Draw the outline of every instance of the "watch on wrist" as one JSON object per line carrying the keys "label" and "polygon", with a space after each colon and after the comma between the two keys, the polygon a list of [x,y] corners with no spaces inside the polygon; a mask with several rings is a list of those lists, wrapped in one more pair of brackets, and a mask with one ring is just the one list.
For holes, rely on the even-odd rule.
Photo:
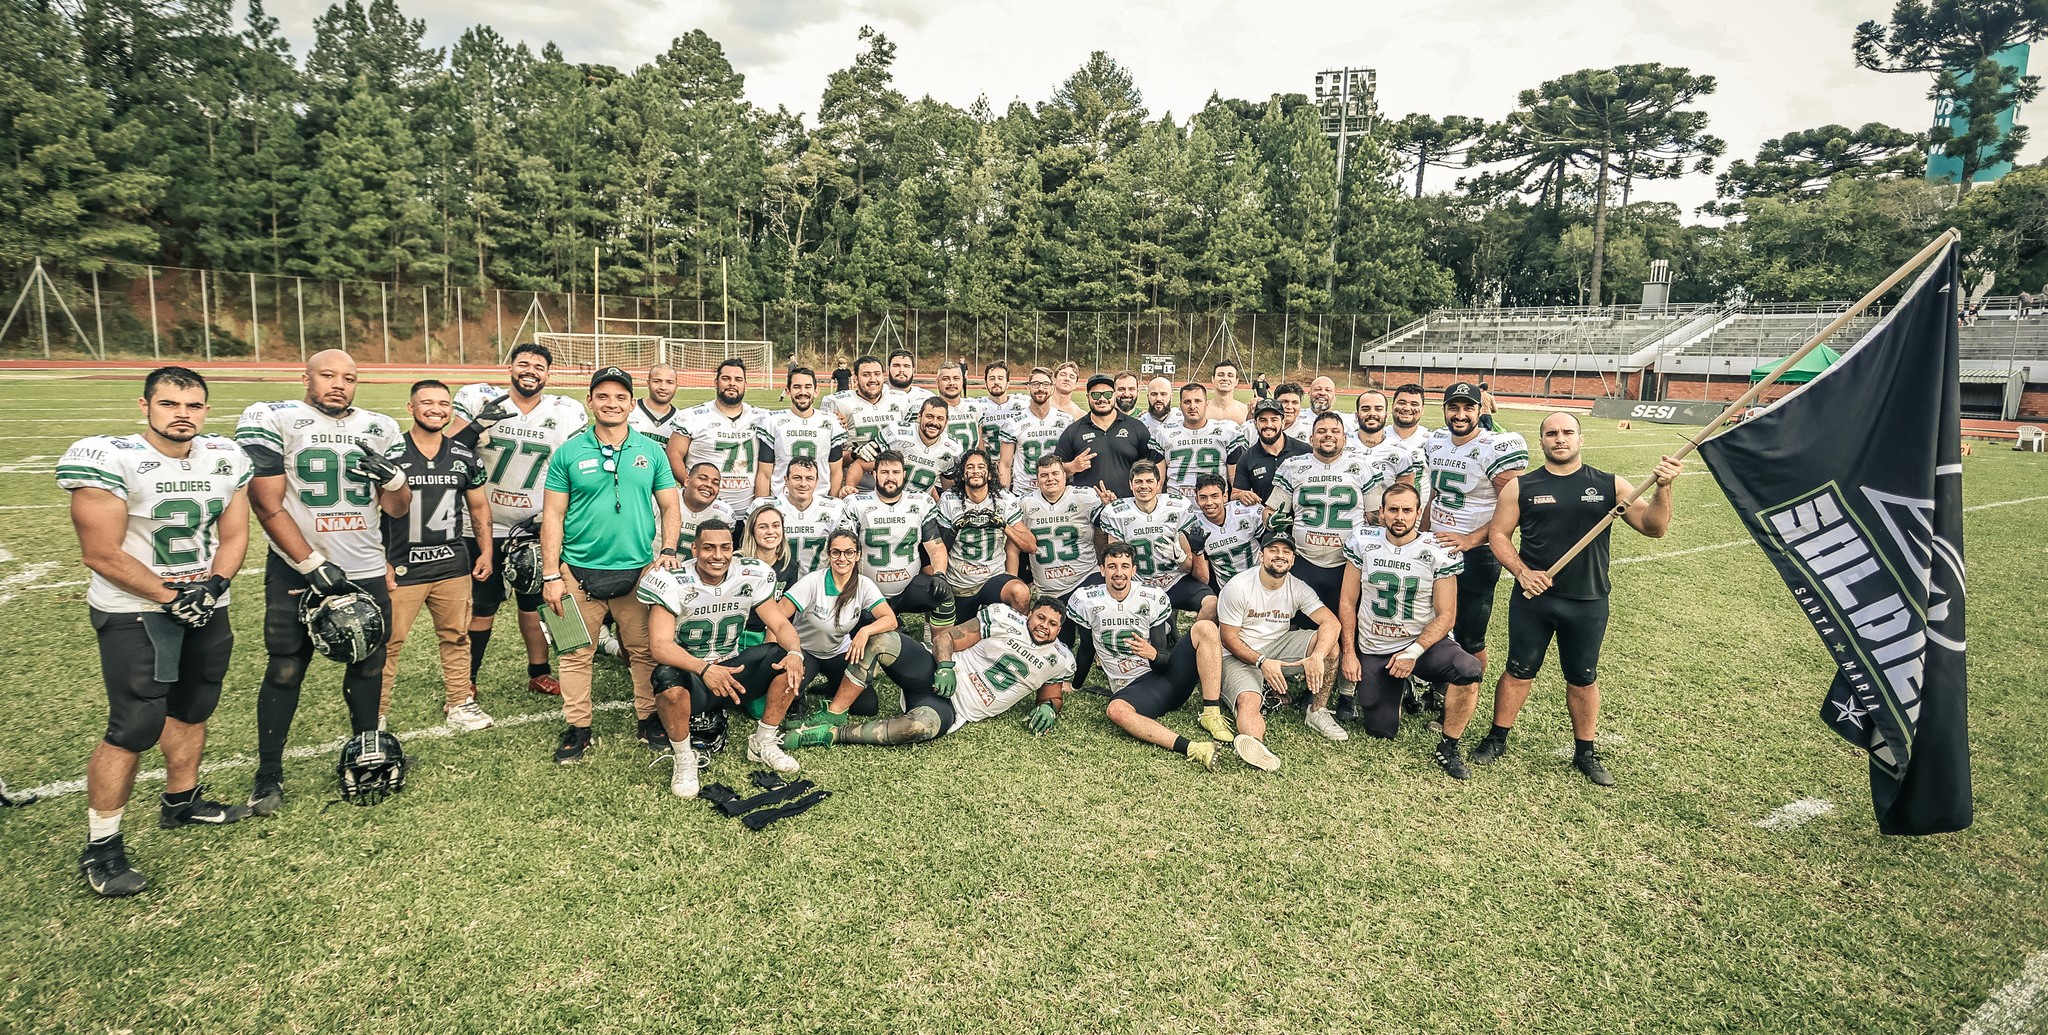
{"label": "watch on wrist", "polygon": [[552,574],[550,575],[544,575],[542,580],[544,583],[559,582],[563,580],[562,574]]}
{"label": "watch on wrist", "polygon": [[672,547],[670,548],[664,548],[659,552],[661,556],[666,556],[670,557],[674,556],[678,556],[678,550]]}

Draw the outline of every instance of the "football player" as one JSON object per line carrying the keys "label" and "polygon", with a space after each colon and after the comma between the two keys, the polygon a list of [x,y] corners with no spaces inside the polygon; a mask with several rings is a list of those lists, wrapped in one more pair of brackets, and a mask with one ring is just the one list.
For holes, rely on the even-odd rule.
{"label": "football player", "polygon": [[964,451],[962,442],[948,434],[947,427],[949,409],[939,397],[933,396],[921,403],[915,425],[890,431],[887,447],[902,456],[905,469],[906,492],[935,497],[952,484],[954,468]]}
{"label": "football player", "polygon": [[1038,366],[1031,371],[1026,385],[1030,394],[1029,403],[1000,425],[990,429],[998,443],[997,470],[999,486],[1021,496],[1036,490],[1040,457],[1053,454],[1061,434],[1072,418],[1052,405],[1054,383],[1052,371]]}
{"label": "football player", "polygon": [[[1349,739],[1331,717],[1326,705],[1337,662],[1340,634],[1336,615],[1304,582],[1290,573],[1295,561],[1295,546],[1285,531],[1269,530],[1263,542],[1259,567],[1234,576],[1219,593],[1218,624],[1223,651],[1222,687],[1236,718],[1235,753],[1248,764],[1265,771],[1278,771],[1280,760],[1263,741],[1267,724],[1262,710],[1268,695],[1283,704],[1289,695],[1288,680],[1298,674],[1310,694],[1309,725],[1330,740]],[[1313,630],[1291,628],[1298,614],[1316,623]],[[1214,734],[1212,714],[1205,706],[1202,724]]]}
{"label": "football player", "polygon": [[1195,524],[1189,530],[1190,545],[1198,552],[1196,575],[1216,590],[1240,572],[1256,565],[1260,538],[1265,531],[1264,508],[1231,500],[1226,483],[1218,475],[1204,474],[1197,479],[1194,497],[1197,509]]}
{"label": "football player", "polygon": [[[519,541],[536,539],[548,464],[552,454],[589,422],[584,407],[571,398],[546,394],[553,354],[542,344],[527,342],[514,347],[508,360],[509,387],[505,390],[477,382],[457,391],[451,436],[475,448],[488,471],[486,487],[492,509],[489,527],[470,530],[479,539],[490,536],[493,568],[472,587],[472,618],[470,622],[471,681],[474,686],[492,635],[494,620],[507,592],[506,558]],[[538,613],[540,594],[537,587],[529,591],[514,590],[518,626],[528,654],[528,690],[558,697],[562,689],[551,668],[549,649]]]}
{"label": "football player", "polygon": [[[1429,436],[1424,449],[1431,499],[1424,526],[1438,541],[1463,554],[1453,635],[1458,645],[1485,665],[1487,633],[1501,566],[1489,546],[1488,529],[1502,487],[1528,468],[1527,442],[1517,433],[1484,431],[1477,425],[1482,395],[1475,384],[1461,380],[1447,388],[1442,401],[1445,426]],[[1443,689],[1433,686],[1430,707],[1436,707]]]}
{"label": "football player", "polygon": [[747,370],[743,361],[728,357],[716,367],[714,399],[684,411],[667,443],[667,454],[679,485],[701,464],[714,463],[719,475],[719,501],[735,514],[746,513],[756,496],[756,424],[766,412],[745,402]]}
{"label": "football player", "polygon": [[932,397],[932,392],[914,384],[915,372],[915,357],[907,350],[897,349],[888,355],[888,392],[899,414],[906,415],[917,412],[925,400]]}
{"label": "football player", "polygon": [[1212,417],[1237,424],[1248,423],[1247,405],[1235,397],[1240,381],[1239,367],[1233,361],[1225,360],[1216,364],[1213,369],[1213,380],[1215,395],[1210,408]]}
{"label": "football player", "polygon": [[959,444],[961,451],[977,447],[981,439],[981,428],[985,412],[985,401],[965,398],[965,366],[957,361],[941,363],[937,375],[937,393],[935,397],[945,408],[944,434]]}
{"label": "football player", "polygon": [[1112,381],[1113,402],[1116,410],[1121,415],[1130,416],[1138,413],[1138,405],[1139,383],[1137,374],[1127,369],[1115,375]]}
{"label": "football player", "polygon": [[986,453],[978,449],[968,452],[960,462],[957,486],[940,496],[937,517],[941,532],[946,540],[948,559],[946,579],[956,603],[956,621],[965,621],[989,603],[1002,602],[1020,610],[1029,603],[1029,587],[1005,572],[1010,548],[1036,550],[1036,542],[1022,522],[1016,497],[991,487],[992,465]]}
{"label": "football player", "polygon": [[935,634],[933,651],[928,655],[914,641],[903,641],[904,655],[896,663],[904,698],[904,713],[886,719],[836,726],[818,725],[790,732],[783,742],[790,748],[853,744],[898,745],[929,741],[974,722],[998,716],[1029,695],[1036,701],[1024,723],[1036,735],[1050,731],[1056,723],[1075,667],[1072,654],[1059,639],[1063,622],[1059,604],[1038,598],[1022,613],[1002,603],[985,608],[975,624]]}
{"label": "football player", "polygon": [[1311,380],[1308,390],[1308,408],[1311,420],[1326,413],[1336,413],[1343,422],[1347,439],[1355,435],[1359,431],[1356,415],[1345,414],[1335,409],[1336,391],[1334,380],[1326,376],[1319,376]]}
{"label": "football player", "polygon": [[[897,614],[924,613],[933,631],[953,625],[955,604],[945,579],[949,557],[938,527],[936,501],[927,493],[907,491],[904,458],[891,450],[879,454],[874,465],[876,486],[874,492],[858,494],[847,503],[845,521],[860,534],[863,551],[860,573],[875,582]],[[920,554],[928,560],[921,566]]]}
{"label": "football player", "polygon": [[[800,638],[778,606],[774,572],[757,560],[735,557],[731,525],[715,518],[700,527],[696,555],[680,572],[650,570],[636,590],[649,607],[649,636],[657,666],[653,678],[658,713],[675,751],[671,791],[680,798],[696,797],[699,765],[689,738],[690,716],[714,708],[744,708],[758,720],[747,741],[747,758],[788,775],[800,767],[783,749],[779,727],[797,691],[805,666]],[[750,616],[762,622],[769,641],[741,650],[740,635]]]}
{"label": "football player", "polygon": [[[1133,551],[1127,543],[1113,543],[1103,552],[1102,581],[1077,589],[1068,602],[1068,613],[1075,626],[1091,631],[1089,642],[1108,682],[1112,698],[1106,709],[1107,718],[1135,738],[1186,756],[1191,761],[1213,771],[1217,755],[1215,739],[1192,743],[1158,721],[1181,706],[1199,684],[1204,709],[1219,719],[1221,646],[1216,623],[1205,618],[1195,622],[1187,635],[1174,642],[1174,608],[1163,592],[1138,582]],[[1086,681],[1087,672],[1077,661],[1076,682]],[[1232,739],[1224,724],[1220,740]]]}
{"label": "football player", "polygon": [[161,827],[231,824],[249,815],[248,807],[207,800],[197,780],[208,720],[217,703],[234,641],[227,608],[230,582],[242,566],[249,540],[249,459],[230,439],[202,433],[209,409],[207,384],[198,373],[169,365],[147,375],[139,403],[146,427],[140,434],[91,436],[71,445],[55,467],[58,484],[66,490],[83,561],[92,573],[87,592],[89,622],[96,634],[109,717],[87,767],[88,838],[77,865],[90,889],[101,896],[126,896],[144,890],[147,881],[128,862],[120,826],[142,752],[160,745],[165,759],[165,788],[159,799]]}
{"label": "football player", "polygon": [[1146,384],[1147,408],[1138,416],[1157,441],[1161,440],[1161,428],[1181,423],[1182,415],[1173,409],[1173,391],[1171,381],[1164,376],[1156,376]]}
{"label": "football player", "polygon": [[762,498],[783,495],[790,461],[801,458],[812,460],[813,482],[821,464],[831,472],[827,495],[836,495],[846,443],[846,428],[836,416],[815,408],[817,385],[815,373],[809,367],[792,367],[786,376],[785,394],[791,407],[762,415],[757,424],[757,462],[753,495]]}
{"label": "football player", "polygon": [[674,430],[683,409],[672,405],[678,386],[676,371],[669,364],[655,364],[648,369],[645,376],[647,392],[646,398],[637,402],[630,414],[628,423],[630,428],[665,445]]}
{"label": "football player", "polygon": [[993,456],[998,452],[999,442],[996,436],[996,430],[1024,409],[1028,401],[1025,397],[1010,392],[1009,385],[1010,372],[1007,363],[997,361],[986,366],[984,370],[984,384],[987,395],[981,406],[982,425],[978,444]]}
{"label": "football player", "polygon": [[1427,515],[1430,502],[1430,490],[1427,477],[1425,446],[1432,431],[1421,424],[1426,407],[1425,394],[1420,385],[1411,383],[1398,386],[1393,390],[1389,412],[1389,421],[1385,434],[1385,442],[1407,449],[1415,456],[1417,465],[1414,482],[1421,496],[1422,512]]}
{"label": "football player", "polygon": [[1010,542],[1009,573],[1021,575],[1023,560],[1029,558],[1031,579],[1036,594],[1061,602],[1077,587],[1094,576],[1103,536],[1095,521],[1103,506],[1095,493],[1068,486],[1063,463],[1051,451],[1040,456],[1036,490],[1019,498],[1019,514],[1031,537],[1032,547]]}
{"label": "football player", "polygon": [[883,448],[888,430],[905,422],[904,413],[897,399],[887,394],[882,361],[872,356],[862,356],[853,363],[854,386],[851,391],[834,394],[820,407],[839,419],[846,430],[845,470],[838,479],[835,495],[846,497],[873,488],[872,460]]}
{"label": "football player", "polygon": [[841,525],[846,501],[819,493],[820,465],[809,457],[797,457],[788,461],[784,475],[782,496],[772,501],[785,517],[785,534],[800,571],[804,573],[820,570],[824,567],[826,545],[830,534]]}
{"label": "football player", "polygon": [[[266,569],[264,633],[269,660],[257,697],[259,759],[249,803],[255,815],[273,815],[283,804],[283,752],[315,643],[300,617],[300,596],[311,592],[315,599],[357,590],[370,597],[384,614],[390,614],[380,516],[404,517],[413,497],[404,471],[384,457],[400,442],[397,424],[391,417],[355,407],[357,364],[342,350],[326,350],[309,358],[304,374],[305,399],[252,405],[241,416],[235,437],[252,464],[250,503],[271,544]],[[386,643],[381,636],[367,655],[346,666],[343,687],[353,734],[377,731]]]}
{"label": "football player", "polygon": [[1174,495],[1183,498],[1192,497],[1197,479],[1204,474],[1221,476],[1227,484],[1234,475],[1237,461],[1244,449],[1242,426],[1210,417],[1208,413],[1208,389],[1197,383],[1190,383],[1181,388],[1181,406],[1176,420],[1163,426],[1153,434],[1166,458],[1166,489]]}
{"label": "football player", "polygon": [[1298,557],[1293,567],[1294,576],[1308,583],[1321,600],[1336,601],[1341,590],[1345,543],[1369,518],[1361,502],[1391,481],[1385,468],[1371,459],[1346,452],[1343,425],[1334,413],[1316,417],[1309,455],[1292,457],[1279,465],[1266,506],[1267,522],[1289,524]]}
{"label": "football player", "polygon": [[735,523],[734,511],[718,497],[721,472],[716,462],[704,461],[691,467],[679,493],[679,537],[675,546],[681,559],[688,560],[692,557],[698,529],[704,522],[715,519],[731,525]]}
{"label": "football player", "polygon": [[1130,478],[1132,497],[1108,502],[1099,514],[1100,525],[1111,541],[1129,545],[1134,555],[1138,580],[1166,593],[1176,610],[1196,613],[1198,618],[1213,620],[1215,613],[1215,592],[1201,579],[1191,577],[1198,562],[1187,535],[1195,520],[1195,506],[1185,499],[1160,495],[1159,467],[1151,461],[1140,461],[1132,466]]}

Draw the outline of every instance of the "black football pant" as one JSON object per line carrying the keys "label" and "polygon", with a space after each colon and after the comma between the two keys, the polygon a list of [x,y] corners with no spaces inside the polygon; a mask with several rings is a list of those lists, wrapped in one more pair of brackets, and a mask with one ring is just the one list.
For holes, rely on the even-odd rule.
{"label": "black football pant", "polygon": [[[266,606],[263,634],[269,659],[258,693],[257,708],[259,760],[256,779],[282,779],[284,747],[299,703],[302,683],[316,648],[299,617],[299,600],[310,583],[273,551],[268,554],[265,575]],[[369,656],[345,667],[342,683],[353,734],[377,730],[387,644],[380,641]],[[382,576],[350,580],[377,603],[387,617],[387,638],[391,601]]]}

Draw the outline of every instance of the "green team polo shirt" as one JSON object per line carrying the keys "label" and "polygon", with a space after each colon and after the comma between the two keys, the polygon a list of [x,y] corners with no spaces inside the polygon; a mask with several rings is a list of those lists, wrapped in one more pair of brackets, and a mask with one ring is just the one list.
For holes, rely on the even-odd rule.
{"label": "green team polo shirt", "polygon": [[552,453],[545,481],[545,490],[569,495],[561,557],[563,563],[596,570],[620,570],[645,567],[654,560],[655,509],[649,502],[656,491],[677,487],[662,444],[631,429],[614,456],[616,473],[605,470],[605,458],[593,424]]}

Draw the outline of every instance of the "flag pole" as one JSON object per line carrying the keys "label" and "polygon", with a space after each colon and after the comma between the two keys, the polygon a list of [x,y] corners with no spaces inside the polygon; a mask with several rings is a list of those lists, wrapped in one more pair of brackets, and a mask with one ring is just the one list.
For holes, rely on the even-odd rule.
{"label": "flag pole", "polygon": [[[1724,426],[1728,420],[1750,406],[1763,391],[1890,290],[1953,242],[1960,240],[1960,231],[1952,227],[1936,237],[1904,264],[1816,333],[1798,350],[1783,360],[1763,378],[1725,408],[1723,412],[1685,443],[1671,458],[1681,460]],[[1653,476],[1639,483],[1625,500],[1620,501],[1586,534],[1547,569],[1546,574],[1552,578],[1604,531],[1655,483]]]}

